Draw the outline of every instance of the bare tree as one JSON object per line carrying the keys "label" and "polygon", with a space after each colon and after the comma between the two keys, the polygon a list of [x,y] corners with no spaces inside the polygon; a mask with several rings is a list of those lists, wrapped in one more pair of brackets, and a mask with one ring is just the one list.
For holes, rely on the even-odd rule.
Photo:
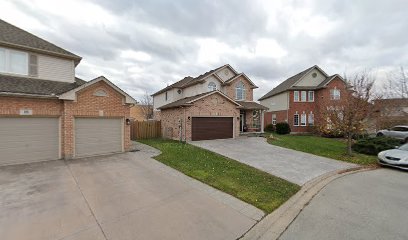
{"label": "bare tree", "polygon": [[328,100],[321,104],[320,114],[319,123],[320,121],[319,130],[323,133],[337,135],[343,135],[347,140],[347,154],[352,155],[352,140],[353,136],[361,134],[365,132],[365,122],[374,112],[374,110],[372,102],[380,96],[375,94],[373,87],[374,87],[375,78],[369,72],[362,72],[349,77],[345,75],[344,80],[346,81],[347,87],[341,91],[341,97],[337,100]]}
{"label": "bare tree", "polygon": [[408,73],[402,65],[399,70],[396,70],[388,74],[388,81],[386,85],[384,87],[384,96],[387,98],[408,98]]}
{"label": "bare tree", "polygon": [[140,104],[143,115],[144,116],[146,120],[152,119],[153,117],[153,99],[146,91],[145,93],[140,101]]}

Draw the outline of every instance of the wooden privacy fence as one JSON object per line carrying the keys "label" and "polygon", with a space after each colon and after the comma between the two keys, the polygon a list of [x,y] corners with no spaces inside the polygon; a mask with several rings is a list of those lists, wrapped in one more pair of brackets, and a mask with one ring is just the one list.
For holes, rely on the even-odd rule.
{"label": "wooden privacy fence", "polygon": [[132,122],[131,123],[131,139],[134,140],[141,139],[156,138],[161,137],[161,122],[159,121],[134,121]]}

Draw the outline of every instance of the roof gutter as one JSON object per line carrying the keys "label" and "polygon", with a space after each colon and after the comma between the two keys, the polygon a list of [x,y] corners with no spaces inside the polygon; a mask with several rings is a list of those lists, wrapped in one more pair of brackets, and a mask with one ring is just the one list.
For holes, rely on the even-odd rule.
{"label": "roof gutter", "polygon": [[0,96],[7,96],[11,97],[16,96],[20,97],[35,98],[39,98],[54,99],[58,99],[58,96],[56,95],[48,95],[36,94],[20,93],[2,92],[0,92]]}

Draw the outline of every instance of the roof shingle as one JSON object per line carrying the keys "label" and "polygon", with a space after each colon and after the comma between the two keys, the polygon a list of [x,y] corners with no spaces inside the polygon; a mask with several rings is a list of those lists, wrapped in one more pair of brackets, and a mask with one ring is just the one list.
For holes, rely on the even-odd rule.
{"label": "roof shingle", "polygon": [[56,96],[63,93],[83,85],[86,81],[75,77],[75,83],[62,82],[21,77],[5,75],[0,74],[0,93],[7,94],[26,94],[35,95],[52,96]]}
{"label": "roof shingle", "polygon": [[50,53],[64,57],[64,56],[75,60],[77,64],[82,58],[78,56],[49,42],[26,31],[15,26],[0,19],[0,44],[4,45],[8,45],[31,49],[31,50],[35,50],[46,53]]}

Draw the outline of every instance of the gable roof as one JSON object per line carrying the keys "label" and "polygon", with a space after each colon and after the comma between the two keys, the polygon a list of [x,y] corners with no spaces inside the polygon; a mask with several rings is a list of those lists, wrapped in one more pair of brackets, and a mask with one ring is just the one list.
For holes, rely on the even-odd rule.
{"label": "gable roof", "polygon": [[[243,73],[238,74],[238,72],[228,64],[225,64],[225,65],[218,67],[196,77],[187,76],[181,80],[166,87],[151,95],[152,96],[154,96],[167,91],[174,88],[185,88],[196,84],[201,83],[208,77],[211,75],[215,76],[218,79],[224,84],[229,82],[240,76],[244,76],[250,83],[254,87],[252,88],[257,88],[257,86]],[[231,78],[224,82],[217,74],[213,74],[227,67],[232,70],[234,74]]]}
{"label": "gable roof", "polygon": [[[262,100],[276,95],[286,91],[290,89],[292,86],[298,82],[305,76],[313,69],[317,69],[321,72],[326,76],[326,79],[330,77],[321,69],[321,68],[316,65],[313,66],[287,79],[274,88],[258,100]],[[317,88],[312,86],[309,88]]]}
{"label": "gable roof", "polygon": [[22,49],[30,51],[52,55],[70,59],[74,60],[76,65],[81,61],[81,57],[74,54],[47,41],[28,32],[15,26],[0,19],[0,45]]}
{"label": "gable roof", "polygon": [[75,93],[91,85],[101,81],[105,82],[107,84],[118,92],[125,96],[125,103],[128,104],[136,104],[137,102],[134,98],[129,95],[106,78],[104,76],[100,76],[78,87],[65,92],[59,96],[59,99],[68,100],[74,100],[76,99],[76,95]]}
{"label": "gable roof", "polygon": [[190,106],[194,104],[192,103],[202,98],[209,96],[213,94],[219,94],[225,98],[239,107],[242,107],[239,103],[233,100],[227,96],[223,93],[218,90],[214,90],[214,91],[207,92],[184,98],[178,100],[162,106],[157,109],[160,109],[161,110],[173,108],[185,106]]}
{"label": "gable roof", "polygon": [[250,78],[245,75],[247,74],[241,73],[237,75],[232,77],[224,82],[222,85],[229,85],[236,79],[242,76],[249,81],[252,86],[251,88],[259,88],[249,79]]}
{"label": "gable roof", "polygon": [[193,85],[200,82],[207,77],[217,71],[227,66],[228,64],[222,66],[211,70],[207,72],[196,77],[194,77],[188,76],[179,81],[172,84],[164,88],[153,94],[151,95],[154,96],[167,91],[174,88],[182,88]]}
{"label": "gable roof", "polygon": [[36,79],[24,77],[13,76],[0,74],[0,94],[5,95],[28,95],[41,97],[57,97],[58,95],[78,87],[86,83],[87,82],[79,78],[75,78],[75,83],[52,81],[48,80]]}

